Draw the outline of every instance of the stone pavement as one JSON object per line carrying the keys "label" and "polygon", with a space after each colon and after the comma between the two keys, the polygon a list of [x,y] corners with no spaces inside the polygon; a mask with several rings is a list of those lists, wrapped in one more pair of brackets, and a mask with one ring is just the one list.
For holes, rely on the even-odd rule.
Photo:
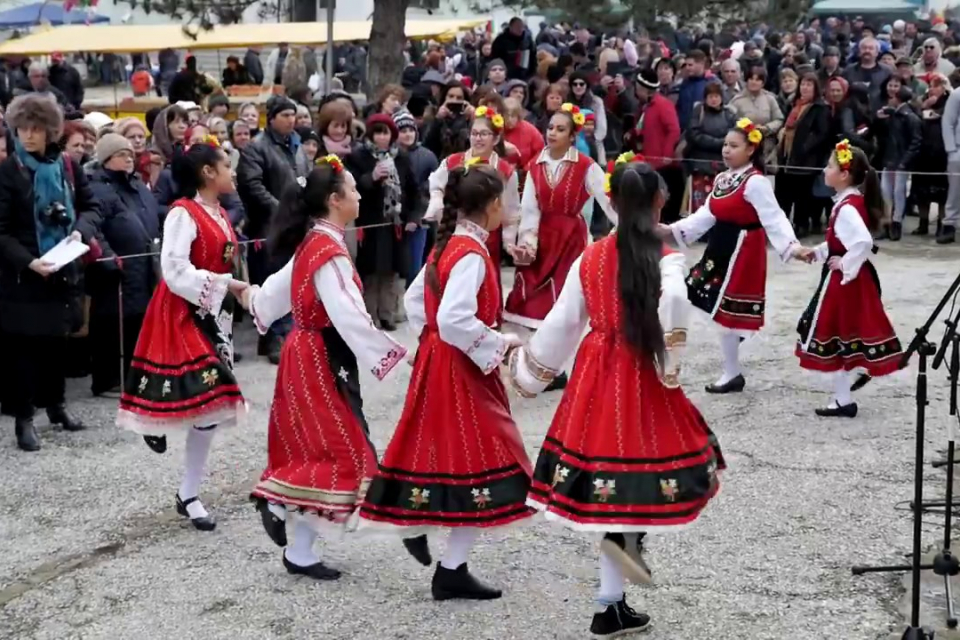
{"label": "stone pavement", "polygon": [[[163,457],[150,452],[138,438],[113,426],[114,401],[89,399],[85,380],[70,383],[74,409],[94,427],[72,435],[42,425],[43,451],[28,455],[16,451],[11,421],[4,417],[0,426],[0,638],[22,640],[115,639],[278,639],[317,636],[330,639],[445,640],[575,639],[587,637],[597,582],[597,539],[536,523],[499,537],[485,535],[471,557],[472,570],[506,591],[503,600],[484,603],[434,603],[429,596],[430,570],[418,566],[394,540],[352,538],[322,542],[321,555],[345,574],[339,583],[318,584],[287,576],[246,497],[265,460],[266,426],[274,373],[264,361],[249,357],[239,365],[240,380],[253,408],[249,427],[224,433],[216,440],[203,499],[220,521],[216,532],[204,535],[183,524],[174,513],[173,500],[179,481],[183,442],[175,438]],[[654,627],[646,637],[661,640],[816,639],[873,640],[903,629],[897,607],[903,593],[899,575],[850,576],[851,564],[897,562],[909,549],[911,525],[902,504],[912,498],[913,376],[900,374],[871,384],[859,394],[861,414],[856,420],[839,422],[816,419],[811,410],[827,400],[825,380],[799,371],[792,354],[796,319],[816,286],[818,267],[770,264],[768,328],[743,346],[747,392],[730,397],[706,397],[701,388],[719,372],[715,335],[701,315],[692,322],[684,372],[686,388],[720,438],[729,464],[721,493],[699,522],[679,533],[651,535],[649,557],[658,584],[652,588],[629,587],[629,602],[653,615]],[[908,339],[958,272],[958,248],[938,248],[909,239],[876,257],[889,310],[902,338]],[[363,378],[367,414],[376,444],[383,449],[401,409],[410,371],[405,367],[382,384]],[[514,414],[533,458],[559,399],[554,393],[529,401],[513,398]],[[945,374],[932,373],[928,459],[943,442],[947,415]],[[942,474],[929,470],[928,496],[941,490]],[[241,349],[250,354],[254,337],[247,327],[240,334]],[[926,543],[936,542],[936,521],[926,527]],[[409,346],[415,338],[402,328],[398,336]]]}

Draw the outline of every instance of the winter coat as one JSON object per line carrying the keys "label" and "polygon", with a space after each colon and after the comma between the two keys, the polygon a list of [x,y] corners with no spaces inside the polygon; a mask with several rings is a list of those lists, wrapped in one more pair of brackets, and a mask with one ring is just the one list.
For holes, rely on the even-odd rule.
{"label": "winter coat", "polygon": [[253,84],[258,85],[263,83],[264,73],[259,52],[248,49],[244,57],[243,64]]}
{"label": "winter coat", "polygon": [[472,122],[470,118],[462,114],[447,118],[435,117],[426,128],[423,144],[439,158],[444,158],[454,153],[466,151],[470,146],[470,130]]}
{"label": "winter coat", "polygon": [[[11,153],[0,165],[0,327],[8,334],[32,336],[65,336],[78,330],[82,323],[82,303],[83,289],[82,268],[79,260],[67,265],[45,279],[29,269],[29,263],[41,256],[37,240],[32,173]],[[100,209],[79,164],[63,156],[56,145],[51,145],[45,156],[71,163],[74,205],[77,222],[74,227],[86,243],[96,236],[101,223]]]}
{"label": "winter coat", "polygon": [[435,154],[417,141],[414,146],[407,150],[407,154],[413,178],[418,187],[419,196],[415,208],[408,221],[420,223],[429,202],[429,176],[439,167],[439,162]]}
{"label": "winter coat", "polygon": [[903,104],[896,108],[896,112],[886,119],[878,119],[878,124],[882,131],[878,133],[881,148],[880,157],[880,168],[887,170],[907,171],[913,169],[923,144],[922,124],[920,119],[910,104]]}
{"label": "winter coat", "polygon": [[82,103],[84,98],[84,87],[79,73],[75,68],[64,63],[54,64],[49,67],[49,80],[50,84],[59,90],[65,97],[68,103],[76,109],[80,109]]}
{"label": "winter coat", "polygon": [[723,169],[722,149],[727,132],[735,125],[736,118],[733,112],[727,108],[713,109],[702,103],[695,106],[690,125],[685,134],[686,142],[685,165],[689,173],[700,175],[714,175]]}
{"label": "winter coat", "polygon": [[524,80],[529,79],[535,72],[537,63],[536,56],[536,48],[530,31],[526,29],[519,37],[514,35],[508,30],[499,34],[492,43],[491,51],[492,57],[502,59],[506,66],[508,77]]}
{"label": "winter coat", "polygon": [[880,108],[882,98],[881,95],[881,87],[892,74],[889,68],[883,65],[877,64],[873,67],[869,69],[863,69],[858,62],[847,67],[843,75],[846,80],[851,84],[857,83],[866,84],[870,101],[871,108],[874,112]]}
{"label": "winter coat", "polygon": [[868,158],[873,158],[877,150],[877,144],[875,136],[875,129],[872,119],[866,111],[855,104],[849,102],[841,109],[841,122],[842,136],[852,144],[865,152]]}
{"label": "winter coat", "polygon": [[[105,251],[119,256],[159,251],[159,240],[161,233],[160,210],[153,195],[135,172],[131,174],[109,170],[101,167],[93,172],[90,178],[91,191],[100,205],[102,220],[100,229]],[[123,314],[128,315],[144,315],[157,282],[156,260],[152,258],[137,258],[124,261],[122,267],[114,262],[103,262],[89,266],[86,276],[86,291],[92,297],[91,314],[118,315],[117,283],[121,281],[123,288]]]}
{"label": "winter coat", "polygon": [[[830,136],[829,109],[821,100],[812,103],[798,120],[795,129],[792,146],[788,157],[784,152],[782,146],[778,151],[778,160],[781,166],[787,165],[793,167],[806,167],[820,169],[826,164],[829,153],[834,143]],[[802,172],[807,176],[812,172]]]}
{"label": "winter coat", "polygon": [[534,125],[526,121],[519,121],[514,128],[505,130],[504,135],[504,140],[514,145],[520,153],[519,157],[511,156],[505,158],[519,170],[523,170],[541,152],[545,145],[544,137]]}
{"label": "winter coat", "polygon": [[675,107],[668,99],[659,94],[653,94],[649,102],[641,107],[634,127],[625,135],[624,150],[630,150],[642,153],[652,167],[657,169],[673,165],[674,152],[682,136]]}
{"label": "winter coat", "polygon": [[681,130],[686,131],[690,122],[695,104],[703,101],[705,87],[711,80],[705,77],[688,77],[680,84],[678,99],[676,105],[676,109]]}
{"label": "winter coat", "polygon": [[296,183],[298,177],[306,178],[311,169],[303,148],[285,143],[269,128],[262,132],[242,150],[237,170],[238,192],[245,208],[247,224],[244,230],[249,237],[260,238],[266,234],[269,222],[277,208],[284,191]]}
{"label": "winter coat", "polygon": [[[396,274],[405,277],[409,269],[409,260],[407,254],[400,250],[402,230],[389,224],[363,230],[362,236],[358,233],[358,249],[356,266],[360,276]],[[372,173],[376,165],[376,158],[362,145],[356,147],[352,153],[344,159],[344,165],[355,177],[361,198],[356,226],[360,227],[391,222],[384,215],[384,191],[380,181],[374,181]],[[411,169],[410,160],[406,153],[400,151],[394,159],[404,200],[401,204],[401,223],[414,222],[419,199],[419,189]]]}
{"label": "winter coat", "polygon": [[222,86],[225,88],[236,85],[248,85],[253,84],[246,68],[241,65],[236,68],[237,69],[224,68],[222,72]]}

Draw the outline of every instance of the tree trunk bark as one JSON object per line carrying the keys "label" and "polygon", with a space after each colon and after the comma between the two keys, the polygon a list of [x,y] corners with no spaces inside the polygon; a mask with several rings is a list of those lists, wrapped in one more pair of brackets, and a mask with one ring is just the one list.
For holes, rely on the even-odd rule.
{"label": "tree trunk bark", "polygon": [[367,96],[372,97],[374,93],[388,83],[399,83],[405,64],[403,50],[406,42],[405,29],[405,21],[409,0],[375,0],[369,43]]}

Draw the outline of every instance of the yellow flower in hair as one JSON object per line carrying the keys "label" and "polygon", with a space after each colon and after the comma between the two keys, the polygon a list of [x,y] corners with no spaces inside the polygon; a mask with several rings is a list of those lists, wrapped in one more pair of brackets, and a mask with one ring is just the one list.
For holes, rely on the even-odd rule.
{"label": "yellow flower in hair", "polygon": [[335,173],[339,173],[343,171],[343,164],[339,157],[333,154],[331,154],[321,157],[316,160],[316,165],[329,164]]}
{"label": "yellow flower in hair", "polygon": [[603,189],[604,187],[604,192],[608,197],[611,192],[611,181],[612,175],[609,173],[605,173],[604,178]]}
{"label": "yellow flower in hair", "polygon": [[585,123],[585,117],[583,113],[578,112],[573,114],[573,121],[577,127],[582,127]]}
{"label": "yellow flower in hair", "polygon": [[571,103],[563,103],[561,106],[561,110],[569,113],[574,111],[575,106]]}
{"label": "yellow flower in hair", "polygon": [[491,119],[491,124],[498,130],[503,128],[505,123],[503,116],[499,114],[495,114]]}
{"label": "yellow flower in hair", "polygon": [[476,118],[482,118],[486,116],[488,111],[488,107],[484,106],[480,106],[475,109],[474,114]]}
{"label": "yellow flower in hair", "polygon": [[615,164],[617,165],[631,162],[635,159],[636,155],[633,151],[629,151],[621,154],[616,158]]}
{"label": "yellow flower in hair", "polygon": [[748,118],[744,117],[737,121],[736,127],[740,129],[747,129],[753,126],[752,121]]}
{"label": "yellow flower in hair", "polygon": [[762,142],[763,138],[762,132],[758,129],[754,129],[748,133],[748,140],[751,144],[756,145],[760,144]]}

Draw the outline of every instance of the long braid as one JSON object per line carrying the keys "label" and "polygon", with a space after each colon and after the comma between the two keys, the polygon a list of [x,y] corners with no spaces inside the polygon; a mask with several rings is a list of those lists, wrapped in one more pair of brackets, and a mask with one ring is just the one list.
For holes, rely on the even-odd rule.
{"label": "long braid", "polygon": [[443,253],[456,228],[461,207],[458,194],[459,187],[465,172],[462,167],[449,172],[447,184],[444,193],[444,205],[437,229],[437,234],[431,262],[427,265],[425,274],[428,286],[436,293],[440,294],[440,285],[438,267]]}

